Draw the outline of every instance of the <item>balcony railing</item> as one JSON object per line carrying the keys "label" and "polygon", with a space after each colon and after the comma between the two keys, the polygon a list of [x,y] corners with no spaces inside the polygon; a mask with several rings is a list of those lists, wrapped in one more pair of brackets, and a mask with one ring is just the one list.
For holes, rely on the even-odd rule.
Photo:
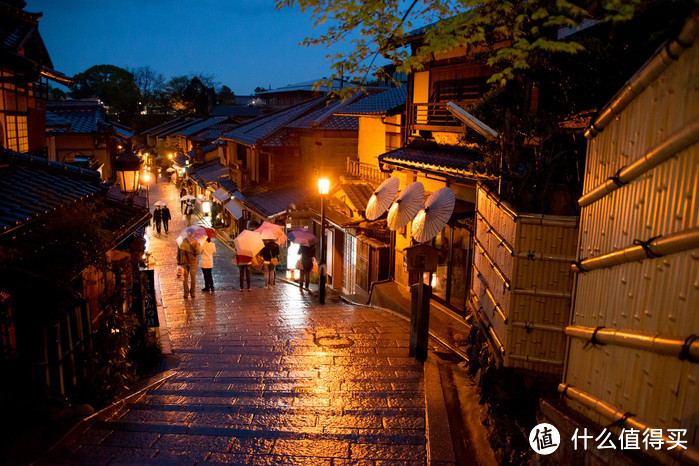
{"label": "balcony railing", "polygon": [[408,120],[411,132],[415,130],[444,131],[449,132],[461,132],[462,123],[457,119],[447,110],[446,103],[441,102],[437,103],[414,103],[410,105],[409,110]]}
{"label": "balcony railing", "polygon": [[390,174],[380,171],[379,166],[359,162],[347,158],[347,173],[348,175],[368,181],[381,182],[389,178]]}

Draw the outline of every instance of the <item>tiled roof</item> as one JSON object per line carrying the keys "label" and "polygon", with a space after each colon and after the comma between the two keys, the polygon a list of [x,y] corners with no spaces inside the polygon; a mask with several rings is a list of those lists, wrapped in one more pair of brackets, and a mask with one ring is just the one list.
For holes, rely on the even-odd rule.
{"label": "tiled roof", "polygon": [[194,119],[193,115],[187,114],[168,121],[142,131],[142,134],[147,135],[145,134],[151,135],[165,128],[174,126],[179,124],[184,121],[189,121]]}
{"label": "tiled roof", "polygon": [[333,109],[338,109],[342,107],[341,101],[334,101],[327,106],[323,106],[306,115],[291,122],[287,125],[289,128],[304,129],[339,130],[358,130],[358,120],[356,117],[342,116],[337,116],[332,114]]}
{"label": "tiled roof", "polygon": [[307,188],[286,188],[278,190],[265,192],[246,198],[245,203],[250,206],[255,210],[263,214],[267,217],[272,217],[280,214],[286,211],[291,204],[298,204],[311,195],[311,189]]}
{"label": "tiled roof", "polygon": [[292,121],[321,106],[326,97],[318,97],[271,114],[263,116],[245,123],[239,126],[233,130],[223,134],[220,138],[234,141],[248,145],[255,145],[259,143],[264,143],[265,139],[273,136],[276,131],[292,122]]}
{"label": "tiled roof", "polygon": [[105,209],[107,212],[101,226],[112,233],[113,237],[113,244],[117,245],[148,224],[148,221],[151,216],[147,208],[135,205],[130,205],[125,202],[107,198],[105,205]]}
{"label": "tiled roof", "polygon": [[[213,108],[211,112],[211,116],[228,116],[237,117],[241,116],[246,117],[257,117],[260,113],[260,107],[238,105],[232,106],[226,106],[220,105]],[[240,97],[236,96],[236,100]]]}
{"label": "tiled roof", "polygon": [[200,121],[194,124],[178,130],[173,134],[187,137],[195,134],[201,131],[203,131],[226,120],[226,117],[212,117]]}
{"label": "tiled roof", "polygon": [[214,164],[210,162],[201,166],[194,170],[188,170],[189,177],[197,181],[200,180],[206,183],[210,183],[215,181],[218,182],[220,178],[227,177],[229,173],[229,169],[218,162],[218,160],[213,160]]}
{"label": "tiled roof", "polygon": [[474,150],[453,146],[433,144],[415,144],[407,146],[382,154],[378,158],[380,162],[396,166],[414,169],[421,171],[442,173],[448,175],[470,178],[482,178],[487,176],[477,174],[471,164],[482,160],[482,155]]}
{"label": "tiled roof", "polygon": [[337,114],[348,115],[379,115],[392,114],[403,109],[406,103],[407,87],[408,86],[404,85],[399,87],[393,88],[377,94],[369,95],[356,102],[352,103],[338,111]]}
{"label": "tiled roof", "polygon": [[[106,114],[103,105],[98,102],[64,101],[56,101],[52,102],[47,102],[47,134],[67,133],[74,134],[91,134],[103,132],[107,129],[109,125],[106,120]],[[52,122],[58,122],[58,127],[54,128],[50,127]]]}
{"label": "tiled roof", "polygon": [[0,234],[64,205],[96,195],[104,190],[98,172],[84,169],[61,163],[49,161],[45,159],[4,150],[0,154],[0,197],[4,200],[0,205]]}
{"label": "tiled roof", "polygon": [[198,118],[190,118],[186,120],[176,122],[171,125],[152,132],[150,134],[151,136],[164,137],[171,136],[176,134],[180,131],[191,126],[196,124],[202,120]]}
{"label": "tiled roof", "polygon": [[225,190],[230,194],[233,195],[238,189],[237,183],[235,181],[225,178],[219,178],[219,179],[215,181]]}
{"label": "tiled roof", "polygon": [[375,189],[371,184],[364,182],[348,182],[339,184],[339,188],[346,194],[347,198],[354,207],[354,210],[358,212],[364,212],[367,204]]}

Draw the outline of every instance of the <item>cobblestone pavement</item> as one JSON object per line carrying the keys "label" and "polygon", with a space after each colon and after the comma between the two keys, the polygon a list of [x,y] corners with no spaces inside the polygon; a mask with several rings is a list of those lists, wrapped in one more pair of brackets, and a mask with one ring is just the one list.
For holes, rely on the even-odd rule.
{"label": "cobblestone pavement", "polygon": [[173,215],[169,235],[152,238],[151,249],[155,255],[173,351],[179,362],[174,376],[103,421],[95,422],[88,431],[52,457],[51,462],[77,464],[169,463],[176,464],[212,463],[340,465],[349,464],[426,464],[425,405],[422,365],[408,357],[408,330],[406,322],[381,311],[349,306],[331,298],[326,306],[317,305],[317,298],[287,283],[278,283],[274,289],[264,290],[261,275],[254,275],[251,292],[239,292],[237,267],[230,265],[231,251],[219,242],[214,268],[215,293],[202,293],[203,277],[198,273],[196,298],[183,300],[181,283],[175,279],[175,237],[185,225],[181,217],[176,189],[172,185],[161,183],[151,186],[150,201],[167,200]]}

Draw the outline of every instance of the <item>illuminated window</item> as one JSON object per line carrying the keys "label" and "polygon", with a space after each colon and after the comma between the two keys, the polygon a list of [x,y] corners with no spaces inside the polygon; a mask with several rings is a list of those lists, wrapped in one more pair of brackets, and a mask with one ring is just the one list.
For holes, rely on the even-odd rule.
{"label": "illuminated window", "polygon": [[28,135],[27,116],[6,116],[7,140],[7,147],[12,150],[25,153],[28,152]]}

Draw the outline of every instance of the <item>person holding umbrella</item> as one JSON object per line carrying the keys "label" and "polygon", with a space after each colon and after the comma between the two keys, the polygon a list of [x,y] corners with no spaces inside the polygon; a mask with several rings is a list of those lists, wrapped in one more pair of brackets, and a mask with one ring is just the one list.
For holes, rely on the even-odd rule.
{"label": "person holding umbrella", "polygon": [[181,192],[180,190],[181,208],[181,213],[184,214],[184,206],[186,202],[187,201],[183,199],[188,193],[186,188],[182,187]]}
{"label": "person holding umbrella", "polygon": [[[234,243],[236,254],[233,263],[239,267],[240,275],[240,292],[246,289],[250,292],[250,266],[254,257],[264,248],[264,244],[260,234],[249,230],[244,230],[234,239]],[[247,288],[244,288],[244,279],[247,278]]]}
{"label": "person holding umbrella", "polygon": [[213,256],[216,252],[216,246],[211,240],[211,236],[208,236],[202,248],[201,256],[199,261],[199,265],[202,270],[204,281],[204,287],[201,292],[214,292],[214,287],[212,275],[213,261]]}
{"label": "person holding umbrella", "polygon": [[153,213],[153,222],[154,222],[157,234],[160,235],[161,231],[162,213],[162,211],[160,205],[156,205],[156,207]]}
{"label": "person holding umbrella", "polygon": [[300,245],[299,252],[301,256],[301,261],[302,267],[300,281],[299,285],[301,290],[303,290],[305,281],[305,289],[309,291],[309,287],[311,272],[313,268],[314,259],[316,254],[316,248],[314,243],[310,245]]}
{"label": "person holding umbrella", "polygon": [[184,207],[184,214],[186,217],[188,227],[192,225],[192,215],[194,212],[194,201],[190,199],[186,199]]}
{"label": "person holding umbrella", "polygon": [[178,250],[177,259],[177,264],[184,268],[184,278],[183,283],[184,299],[188,299],[188,296],[195,297],[196,281],[197,257],[202,253],[202,249],[198,242],[195,238],[193,234],[189,233],[183,238]]}
{"label": "person holding umbrella", "polygon": [[164,230],[166,235],[168,234],[168,225],[169,221],[171,218],[171,214],[167,205],[166,205],[162,207],[162,211],[161,216]]}
{"label": "person holding umbrella", "polygon": [[260,253],[264,262],[263,267],[265,279],[265,289],[268,289],[276,285],[276,266],[278,263],[279,252],[280,252],[278,244],[273,239],[268,239],[264,241],[265,245]]}

